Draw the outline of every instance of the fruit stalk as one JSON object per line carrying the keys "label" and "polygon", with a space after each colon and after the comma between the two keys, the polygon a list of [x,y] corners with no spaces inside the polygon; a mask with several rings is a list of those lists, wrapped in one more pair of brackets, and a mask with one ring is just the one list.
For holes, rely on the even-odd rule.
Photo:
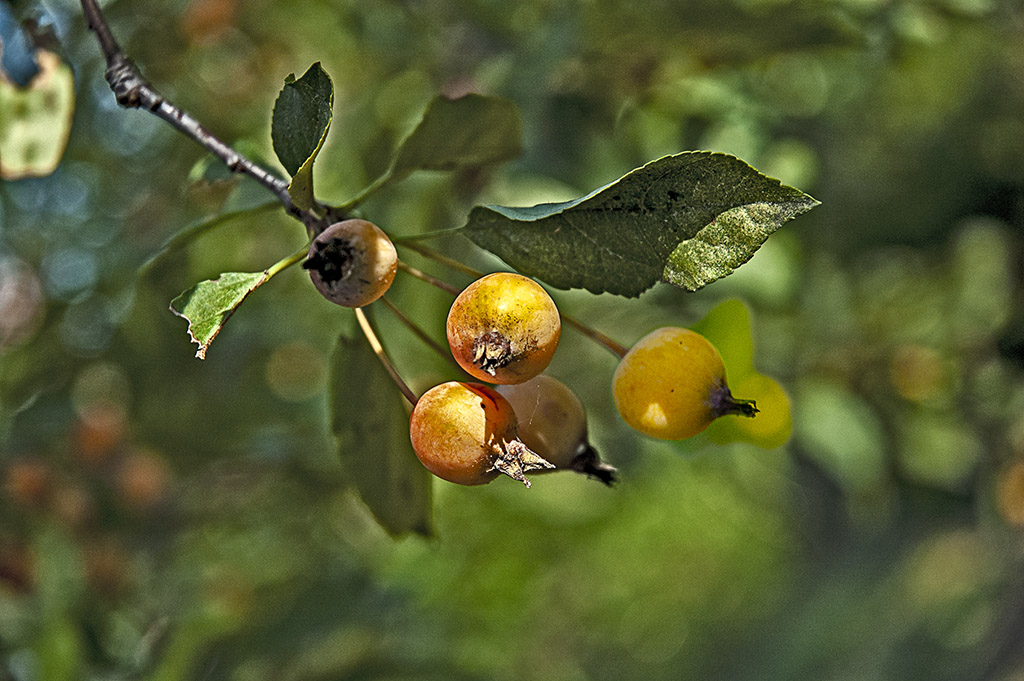
{"label": "fruit stalk", "polygon": [[390,300],[387,296],[383,296],[380,300],[384,303],[400,322],[422,341],[437,353],[443,358],[461,371],[461,368],[451,354],[449,350],[438,343],[422,328],[400,310],[395,303]]}
{"label": "fruit stalk", "polygon": [[363,333],[374,352],[396,385],[410,404],[415,406],[417,402],[416,395],[401,377],[387,355],[380,341],[362,308],[355,308],[356,317]]}
{"label": "fruit stalk", "polygon": [[460,293],[461,289],[434,277],[416,268],[401,260],[398,260],[398,268],[414,277],[450,294],[456,296]]}

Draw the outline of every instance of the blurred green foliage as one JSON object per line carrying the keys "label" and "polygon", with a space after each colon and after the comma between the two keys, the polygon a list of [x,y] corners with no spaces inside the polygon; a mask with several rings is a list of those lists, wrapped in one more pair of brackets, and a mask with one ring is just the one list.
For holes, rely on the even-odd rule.
{"label": "blurred green foliage", "polygon": [[[613,359],[587,340],[566,331],[551,371],[577,390],[590,410],[592,441],[624,480],[615,490],[570,474],[546,476],[529,490],[500,481],[479,489],[434,484],[436,540],[390,540],[348,493],[330,435],[325,391],[332,347],[352,316],[318,297],[300,271],[288,270],[255,293],[218,339],[216,354],[200,363],[168,301],[190,285],[224,271],[258,271],[303,245],[302,226],[274,212],[224,223],[136,278],[135,270],[176,231],[224,208],[241,209],[271,198],[243,180],[224,206],[228,180],[188,181],[202,152],[149,114],[118,109],[102,77],[104,64],[74,1],[14,3],[16,11],[50,28],[75,73],[77,108],[64,161],[49,177],[2,182],[0,194],[0,678],[16,679],[747,679],[1021,679],[1024,671],[1019,635],[1024,617],[1024,315],[1021,236],[1024,216],[1024,14],[1013,0],[653,0],[639,4],[558,0],[354,0],[326,3],[219,0],[116,0],[106,5],[116,36],[156,86],[226,141],[271,159],[270,112],[284,77],[320,60],[336,86],[334,121],[315,170],[318,196],[341,203],[386,171],[393,150],[436,93],[484,92],[509,98],[523,110],[524,155],[490,172],[416,176],[368,200],[363,212],[397,236],[458,226],[473,203],[520,205],[575,198],[654,157],[690,148],[726,151],[820,199],[824,205],[774,234],[748,265],[695,294],[661,286],[637,300],[556,292],[561,307],[627,345],[658,325],[692,325],[723,299],[739,297],[751,308],[756,370],[779,380],[793,401],[793,437],[783,447],[652,442],[626,431],[608,395]],[[385,343],[414,387],[422,390],[450,374],[448,366],[386,313],[377,315]],[[393,290],[393,300],[440,339],[449,296],[403,276]],[[502,267],[460,238],[436,246],[478,268]],[[468,279],[404,251],[409,262],[460,285]]]}

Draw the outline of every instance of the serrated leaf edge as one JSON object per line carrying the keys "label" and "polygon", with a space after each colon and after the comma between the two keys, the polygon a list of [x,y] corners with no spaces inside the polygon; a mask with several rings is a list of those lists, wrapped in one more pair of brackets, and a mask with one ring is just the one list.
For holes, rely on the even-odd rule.
{"label": "serrated leaf edge", "polygon": [[[198,283],[181,294],[171,301],[169,308],[172,313],[188,321],[188,333],[191,341],[197,344],[198,348],[194,357],[204,360],[209,347],[229,320],[241,305],[254,291],[265,283],[270,277],[268,270],[264,270],[261,276],[230,309],[224,313],[221,320],[205,343],[196,337],[193,331],[194,322],[185,314],[174,307],[174,302],[187,292],[196,289],[202,282]],[[217,279],[203,281],[218,282],[226,273],[222,273]]]}

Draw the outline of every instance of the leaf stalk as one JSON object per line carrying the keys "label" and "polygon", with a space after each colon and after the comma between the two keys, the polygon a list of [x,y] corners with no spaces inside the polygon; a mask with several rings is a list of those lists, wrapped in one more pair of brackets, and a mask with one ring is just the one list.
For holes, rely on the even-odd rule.
{"label": "leaf stalk", "polygon": [[300,262],[306,257],[309,251],[309,246],[308,244],[291,255],[279,261],[266,270],[266,278],[268,280],[283,270]]}

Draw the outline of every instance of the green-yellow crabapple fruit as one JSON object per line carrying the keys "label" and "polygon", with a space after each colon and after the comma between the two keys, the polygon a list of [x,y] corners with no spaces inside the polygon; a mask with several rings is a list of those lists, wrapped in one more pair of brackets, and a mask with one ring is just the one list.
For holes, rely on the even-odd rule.
{"label": "green-yellow crabapple fruit", "polygon": [[481,384],[450,381],[431,388],[418,399],[410,417],[410,438],[416,455],[429,471],[444,480],[463,485],[487,484],[501,473],[530,486],[525,472],[553,467],[550,463],[531,450],[519,439],[516,414],[509,402],[492,388]]}
{"label": "green-yellow crabapple fruit", "polygon": [[734,399],[727,385],[724,365],[718,350],[700,334],[684,328],[666,327],[654,331],[641,339],[623,356],[613,376],[613,398],[623,420],[632,428],[651,437],[666,440],[678,440],[691,437],[701,432],[718,417],[733,414],[753,417],[758,411],[753,401]]}
{"label": "green-yellow crabapple fruit", "polygon": [[514,273],[502,272],[488,275],[478,279],[461,292],[452,305],[447,318],[447,337],[453,356],[461,367],[475,379],[500,384],[522,383],[541,373],[551,361],[560,337],[561,322],[557,307],[544,289],[531,279]]}
{"label": "green-yellow crabapple fruit", "polygon": [[550,376],[543,374],[520,384],[498,386],[497,390],[509,401],[515,411],[519,424],[519,435],[524,444],[554,465],[554,470],[573,470],[597,479],[610,486],[617,480],[615,468],[601,461],[597,453],[588,441],[586,416],[583,404],[575,393],[565,384]]}
{"label": "green-yellow crabapple fruit", "polygon": [[317,289],[327,300],[346,307],[360,307],[370,304],[384,294],[390,286],[396,274],[398,258],[394,245],[385,233],[373,223],[358,219],[351,219],[332,224],[313,240],[307,257],[301,266],[309,271],[311,279]]}

